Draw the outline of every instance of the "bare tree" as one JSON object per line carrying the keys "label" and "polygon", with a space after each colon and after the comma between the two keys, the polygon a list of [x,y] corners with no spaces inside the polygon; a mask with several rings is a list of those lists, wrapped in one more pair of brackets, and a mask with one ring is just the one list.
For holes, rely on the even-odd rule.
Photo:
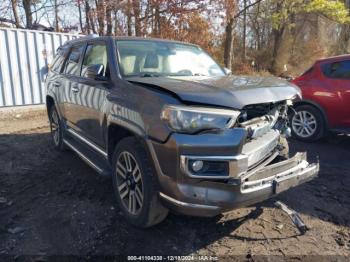
{"label": "bare tree", "polygon": [[33,19],[31,7],[33,3],[32,0],[23,0],[23,6],[25,14],[26,20],[26,28],[28,28],[28,29],[32,28],[33,23]]}
{"label": "bare tree", "polygon": [[91,22],[90,15],[91,9],[89,4],[89,0],[85,0],[85,19],[86,27],[86,31],[89,35],[91,32],[91,25],[90,20]]}
{"label": "bare tree", "polygon": [[81,32],[85,32],[84,25],[83,27],[82,15],[82,11],[81,6],[82,2],[81,0],[77,0],[76,4],[77,4],[79,15],[79,23],[81,31]]}
{"label": "bare tree", "polygon": [[95,0],[96,6],[97,19],[98,25],[98,31],[99,35],[104,35],[105,26],[106,8],[105,1],[103,0]]}
{"label": "bare tree", "polygon": [[[350,51],[349,47],[350,41],[350,24],[345,24],[341,26],[341,31],[339,39],[339,52],[342,53],[349,53]],[[346,6],[350,13],[350,0],[344,0]]]}
{"label": "bare tree", "polygon": [[18,14],[18,1],[16,0],[11,0],[11,3],[13,14],[16,27],[18,28],[22,27],[20,25],[20,22]]}
{"label": "bare tree", "polygon": [[60,31],[59,26],[58,8],[58,1],[56,0],[54,0],[54,16],[55,18],[54,23],[55,27],[55,31],[58,32]]}
{"label": "bare tree", "polygon": [[246,42],[247,32],[247,0],[243,0],[244,5],[243,14],[243,34],[242,39],[243,37],[243,42],[242,49],[243,47],[242,56],[242,61],[245,62],[247,54]]}

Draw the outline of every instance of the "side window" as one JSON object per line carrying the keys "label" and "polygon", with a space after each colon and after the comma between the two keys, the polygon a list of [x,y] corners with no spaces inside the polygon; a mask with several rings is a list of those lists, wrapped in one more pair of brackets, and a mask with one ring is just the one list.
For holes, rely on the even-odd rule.
{"label": "side window", "polygon": [[323,73],[324,73],[326,77],[338,79],[350,79],[350,60],[346,60],[344,61],[336,62],[323,65],[322,67]]}
{"label": "side window", "polygon": [[73,46],[66,62],[64,72],[66,74],[79,76],[80,75],[80,71],[79,62],[81,56],[84,49],[84,45],[81,45],[77,46]]}
{"label": "side window", "polygon": [[96,66],[101,65],[102,69],[100,75],[101,76],[109,78],[109,72],[107,56],[107,48],[105,44],[89,44],[87,47],[83,61],[82,65],[82,69],[81,76],[85,77],[89,77],[87,75],[87,69],[92,66]]}
{"label": "side window", "polygon": [[62,66],[63,64],[68,51],[68,48],[66,47],[59,47],[56,52],[56,54],[52,62],[50,67],[52,71],[59,73],[61,72]]}

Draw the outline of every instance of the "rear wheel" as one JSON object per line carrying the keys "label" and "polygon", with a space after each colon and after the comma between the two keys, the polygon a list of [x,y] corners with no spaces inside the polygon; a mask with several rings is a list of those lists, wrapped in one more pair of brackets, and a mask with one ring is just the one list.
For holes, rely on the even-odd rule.
{"label": "rear wheel", "polygon": [[55,106],[52,106],[49,111],[49,115],[50,127],[53,144],[55,148],[62,151],[66,150],[66,148],[63,141],[63,126],[59,117],[57,110]]}
{"label": "rear wheel", "polygon": [[159,191],[154,169],[151,162],[149,160],[145,150],[138,140],[133,137],[128,137],[119,142],[115,150],[113,161],[113,185],[117,201],[124,215],[131,224],[141,227],[149,227],[159,223],[164,220],[168,213],[168,210],[160,204],[158,194]]}
{"label": "rear wheel", "polygon": [[299,140],[309,142],[315,141],[321,138],[324,134],[325,130],[325,126],[323,117],[320,111],[316,108],[312,106],[308,105],[302,105],[295,108],[295,112],[292,116],[291,119],[292,135]]}

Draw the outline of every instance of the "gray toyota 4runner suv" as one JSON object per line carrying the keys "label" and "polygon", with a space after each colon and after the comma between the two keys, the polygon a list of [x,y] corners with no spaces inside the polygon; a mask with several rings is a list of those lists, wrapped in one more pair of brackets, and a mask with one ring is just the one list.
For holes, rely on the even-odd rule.
{"label": "gray toyota 4runner suv", "polygon": [[136,226],[148,227],[163,221],[169,210],[193,216],[214,216],[231,209],[254,204],[311,179],[318,174],[319,165],[307,163],[305,152],[289,157],[287,139],[289,132],[287,111],[293,100],[301,96],[297,87],[281,79],[271,78],[231,76],[198,46],[186,43],[156,39],[97,37],[84,37],[66,43],[58,49],[46,79],[47,95],[46,100],[54,146],[59,150],[70,149],[74,151],[99,173],[112,176],[116,199],[127,220]]}

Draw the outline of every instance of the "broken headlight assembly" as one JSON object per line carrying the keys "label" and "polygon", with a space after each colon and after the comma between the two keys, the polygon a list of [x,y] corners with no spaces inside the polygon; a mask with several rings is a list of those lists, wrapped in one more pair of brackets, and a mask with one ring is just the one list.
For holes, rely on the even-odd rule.
{"label": "broken headlight assembly", "polygon": [[168,105],[163,108],[161,115],[161,119],[167,123],[169,127],[176,132],[187,133],[195,133],[206,130],[210,130],[231,128],[235,123],[237,119],[241,112],[227,109],[209,108],[190,106],[186,106]]}

